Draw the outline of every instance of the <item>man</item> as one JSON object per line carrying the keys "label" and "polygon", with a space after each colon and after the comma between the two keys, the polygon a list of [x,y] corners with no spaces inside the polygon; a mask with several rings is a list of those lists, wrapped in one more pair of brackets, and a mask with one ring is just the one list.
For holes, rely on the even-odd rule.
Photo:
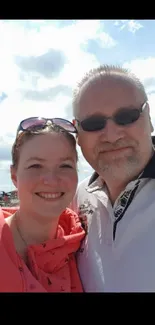
{"label": "man", "polygon": [[155,291],[155,156],[151,134],[153,128],[150,118],[148,99],[144,87],[137,77],[133,75],[125,69],[112,66],[102,66],[97,69],[91,70],[82,80],[74,94],[73,106],[75,118],[74,122],[78,131],[77,141],[85,158],[95,171],[91,178],[85,180],[80,184],[72,207],[78,212],[87,231],[87,235],[83,243],[77,258],[80,275],[86,292],[146,292]]}

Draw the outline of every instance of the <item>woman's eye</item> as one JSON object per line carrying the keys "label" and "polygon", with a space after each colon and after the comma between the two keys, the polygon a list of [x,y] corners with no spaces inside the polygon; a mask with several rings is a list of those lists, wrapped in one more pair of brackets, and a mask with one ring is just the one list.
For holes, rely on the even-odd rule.
{"label": "woman's eye", "polygon": [[73,168],[73,166],[68,164],[63,164],[59,167],[62,168]]}
{"label": "woman's eye", "polygon": [[41,165],[37,164],[32,164],[34,165],[30,165],[28,168],[28,169],[33,168],[37,168],[35,169],[41,168]]}

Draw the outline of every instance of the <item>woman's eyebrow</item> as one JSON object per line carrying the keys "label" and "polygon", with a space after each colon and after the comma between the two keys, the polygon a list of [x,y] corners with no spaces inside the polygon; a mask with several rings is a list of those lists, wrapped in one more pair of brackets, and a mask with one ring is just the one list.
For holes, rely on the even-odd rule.
{"label": "woman's eyebrow", "polygon": [[37,157],[33,156],[35,157],[29,157],[31,158],[27,159],[27,163],[28,162],[33,160],[42,162],[46,160],[45,159]]}

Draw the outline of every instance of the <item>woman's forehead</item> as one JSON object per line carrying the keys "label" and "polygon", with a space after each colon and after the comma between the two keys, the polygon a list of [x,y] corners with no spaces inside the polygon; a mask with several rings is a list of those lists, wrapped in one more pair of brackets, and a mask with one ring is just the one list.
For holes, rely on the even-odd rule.
{"label": "woman's forehead", "polygon": [[43,153],[46,152],[55,152],[73,150],[73,146],[67,138],[66,136],[61,133],[60,133],[52,132],[54,133],[49,133],[36,135],[27,141],[24,142],[21,147],[21,153],[26,152],[37,152]]}

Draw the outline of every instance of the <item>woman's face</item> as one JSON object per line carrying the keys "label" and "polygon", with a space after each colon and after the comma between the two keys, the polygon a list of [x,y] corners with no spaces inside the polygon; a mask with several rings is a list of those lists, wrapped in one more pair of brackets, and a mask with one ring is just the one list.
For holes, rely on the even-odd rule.
{"label": "woman's face", "polygon": [[75,193],[78,181],[77,170],[77,161],[75,149],[68,139],[61,133],[54,132],[40,135],[34,135],[34,137],[23,144],[20,149],[18,167],[11,167],[11,174],[12,180],[17,189],[20,202],[20,208],[24,211],[30,214],[51,218],[54,217],[58,217],[65,209],[69,205],[73,198]]}

